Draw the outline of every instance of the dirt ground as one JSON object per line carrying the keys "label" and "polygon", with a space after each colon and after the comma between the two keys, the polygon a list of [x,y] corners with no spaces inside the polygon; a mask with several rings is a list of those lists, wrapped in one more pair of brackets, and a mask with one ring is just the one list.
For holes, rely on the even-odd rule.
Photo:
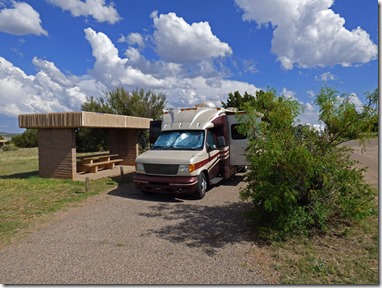
{"label": "dirt ground", "polygon": [[367,170],[364,175],[367,182],[374,186],[378,187],[379,171],[378,167],[379,161],[379,155],[378,151],[379,149],[378,142],[378,138],[373,138],[366,142],[364,152],[358,141],[353,140],[342,144],[348,146],[353,149],[352,159],[358,161],[360,167],[367,167]]}

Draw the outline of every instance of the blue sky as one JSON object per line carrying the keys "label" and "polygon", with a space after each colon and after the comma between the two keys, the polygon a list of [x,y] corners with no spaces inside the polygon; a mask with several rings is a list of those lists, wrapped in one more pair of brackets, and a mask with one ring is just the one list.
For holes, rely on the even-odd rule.
{"label": "blue sky", "polygon": [[314,96],[324,84],[350,95],[357,106],[364,101],[364,93],[373,91],[378,85],[378,2],[374,0],[170,0],[28,0],[22,1],[0,0],[0,132],[19,132],[17,116],[21,114],[72,111],[80,111],[82,103],[90,96],[97,98],[121,86],[130,91],[143,88],[166,94],[168,107],[188,107],[204,101],[212,101],[218,106],[234,91],[253,93],[260,89],[275,88],[278,94],[294,98],[305,106],[305,113],[299,117],[303,123],[317,124],[317,107],[313,104]]}

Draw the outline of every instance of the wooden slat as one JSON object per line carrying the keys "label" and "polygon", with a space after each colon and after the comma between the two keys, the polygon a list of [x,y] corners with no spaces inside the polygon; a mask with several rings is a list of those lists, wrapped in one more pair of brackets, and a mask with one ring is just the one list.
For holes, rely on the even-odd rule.
{"label": "wooden slat", "polygon": [[85,170],[84,172],[87,172],[85,171],[89,170],[93,173],[94,173],[98,172],[98,168],[114,169],[116,163],[122,162],[124,160],[122,159],[115,159],[111,160],[99,162],[96,162],[85,164],[83,166]]}

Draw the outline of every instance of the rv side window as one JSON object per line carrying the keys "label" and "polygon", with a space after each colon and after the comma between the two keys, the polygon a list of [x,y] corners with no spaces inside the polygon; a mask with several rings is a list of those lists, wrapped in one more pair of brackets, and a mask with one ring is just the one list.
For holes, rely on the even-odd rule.
{"label": "rv side window", "polygon": [[207,135],[207,143],[210,150],[214,150],[217,149],[217,146],[216,146],[213,134],[214,133],[210,130],[208,130]]}
{"label": "rv side window", "polygon": [[231,127],[231,135],[232,139],[236,140],[245,139],[247,138],[247,134],[243,134],[238,131],[238,129],[241,124],[232,124]]}

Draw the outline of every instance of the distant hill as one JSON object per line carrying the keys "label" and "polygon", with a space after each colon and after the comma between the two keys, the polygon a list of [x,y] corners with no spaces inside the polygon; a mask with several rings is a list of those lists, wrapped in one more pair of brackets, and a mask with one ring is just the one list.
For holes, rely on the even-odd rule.
{"label": "distant hill", "polygon": [[4,137],[4,139],[9,140],[11,140],[11,138],[17,135],[23,134],[21,133],[12,133],[4,132],[0,132],[0,135]]}

